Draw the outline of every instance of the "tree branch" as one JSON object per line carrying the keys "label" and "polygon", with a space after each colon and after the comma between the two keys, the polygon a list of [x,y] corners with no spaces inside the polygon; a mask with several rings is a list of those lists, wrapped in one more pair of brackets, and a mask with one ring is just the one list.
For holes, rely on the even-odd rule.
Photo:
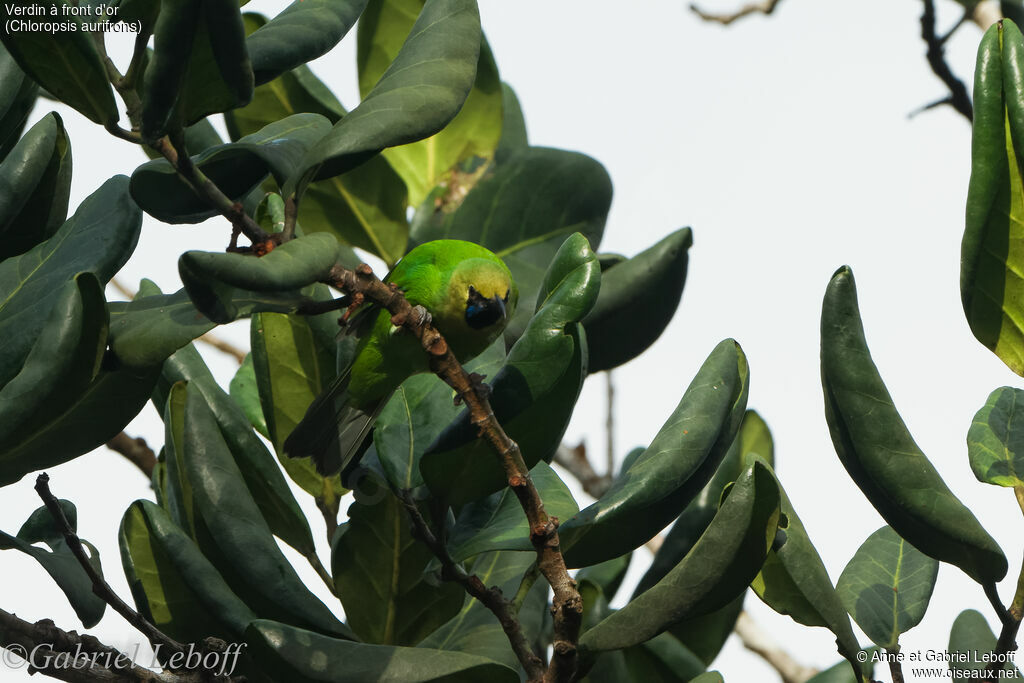
{"label": "tree branch", "polygon": [[723,14],[706,12],[700,9],[696,3],[690,4],[690,9],[703,20],[728,25],[735,21],[752,14],[758,13],[769,15],[773,13],[782,0],[764,0],[761,2],[753,2],[745,5],[733,13],[727,13]]}
{"label": "tree branch", "polygon": [[106,443],[107,448],[119,453],[139,468],[148,478],[152,477],[153,471],[157,463],[157,458],[153,450],[149,448],[147,442],[142,438],[135,438],[128,436],[125,432],[121,432]]}
{"label": "tree branch", "polygon": [[757,654],[769,664],[779,675],[784,683],[803,683],[816,674],[818,670],[801,664],[795,660],[762,629],[747,612],[743,611],[739,616],[734,627],[734,631],[740,639],[745,648]]}
{"label": "tree branch", "polygon": [[531,532],[530,537],[538,557],[538,567],[553,590],[553,657],[543,679],[547,683],[571,681],[575,675],[577,663],[577,644],[582,617],[582,601],[574,581],[569,574],[560,550],[556,518],[549,517],[516,443],[509,438],[495,417],[485,394],[460,364],[437,329],[431,325],[428,313],[421,307],[413,308],[398,288],[380,281],[365,263],[353,271],[337,265],[332,269],[330,284],[352,296],[360,295],[391,312],[393,325],[404,327],[418,339],[428,355],[430,369],[455,390],[469,410],[471,421],[478,429],[481,437],[487,439],[497,452],[508,482],[526,515]]}
{"label": "tree branch", "polygon": [[939,36],[936,31],[935,23],[936,19],[935,13],[934,0],[923,0],[924,8],[921,19],[921,35],[927,46],[927,60],[932,70],[946,85],[950,91],[949,104],[969,121],[973,121],[973,108],[970,97],[964,84],[952,71],[945,59],[945,42],[953,32],[956,27],[944,36]]}
{"label": "tree branch", "polygon": [[556,451],[553,461],[564,468],[578,480],[585,493],[596,499],[600,498],[609,488],[612,480],[611,476],[598,474],[593,468],[587,456],[585,443],[581,443],[574,447],[561,444]]}
{"label": "tree branch", "polygon": [[412,522],[415,535],[428,546],[432,552],[442,563],[441,575],[444,580],[458,582],[469,595],[478,600],[495,615],[507,637],[517,658],[523,666],[530,681],[541,681],[544,674],[544,666],[541,660],[533,650],[522,630],[511,602],[505,599],[498,587],[487,588],[477,576],[468,574],[451,557],[444,543],[435,536],[416,504],[409,491],[401,491],[397,493]]}

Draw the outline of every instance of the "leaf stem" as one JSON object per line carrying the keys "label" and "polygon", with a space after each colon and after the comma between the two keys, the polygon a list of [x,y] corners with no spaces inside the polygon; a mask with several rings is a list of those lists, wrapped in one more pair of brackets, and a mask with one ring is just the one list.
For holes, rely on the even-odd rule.
{"label": "leaf stem", "polygon": [[327,571],[321,562],[318,556],[314,552],[305,556],[307,560],[327,587],[331,594],[338,597],[332,576]]}
{"label": "leaf stem", "polygon": [[540,574],[539,566],[535,560],[525,572],[515,595],[511,601],[511,607],[514,614],[518,614],[521,609],[526,597],[532,588]]}
{"label": "leaf stem", "polygon": [[892,683],[904,683],[904,678],[901,664],[897,656],[900,649],[898,645],[895,648],[886,650],[888,656],[887,658],[891,675]]}

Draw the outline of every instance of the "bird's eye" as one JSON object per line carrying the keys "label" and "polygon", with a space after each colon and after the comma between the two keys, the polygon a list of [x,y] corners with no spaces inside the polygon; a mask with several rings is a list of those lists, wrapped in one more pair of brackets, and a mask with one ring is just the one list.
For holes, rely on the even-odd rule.
{"label": "bird's eye", "polygon": [[479,295],[475,289],[472,285],[469,285],[468,294],[469,298],[475,298]]}
{"label": "bird's eye", "polygon": [[505,296],[504,294],[503,300],[506,304],[508,303],[510,294],[510,290],[507,290]]}

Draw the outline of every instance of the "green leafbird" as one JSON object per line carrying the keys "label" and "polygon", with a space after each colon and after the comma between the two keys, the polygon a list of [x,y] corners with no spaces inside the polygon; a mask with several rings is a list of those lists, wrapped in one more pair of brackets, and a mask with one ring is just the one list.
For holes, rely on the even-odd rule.
{"label": "green leafbird", "polygon": [[[427,356],[416,337],[392,324],[389,311],[368,304],[352,318],[346,333],[357,336],[352,360],[330,387],[312,402],[305,415],[286,440],[283,448],[290,457],[311,457],[322,475],[352,469],[369,444],[368,437],[377,416],[399,385],[411,375],[429,370]],[[415,247],[395,267],[383,281],[396,284],[411,305],[424,307],[459,362],[466,362],[481,353],[502,333],[516,306],[519,294],[508,268],[498,256],[480,245],[459,240],[437,240]]]}

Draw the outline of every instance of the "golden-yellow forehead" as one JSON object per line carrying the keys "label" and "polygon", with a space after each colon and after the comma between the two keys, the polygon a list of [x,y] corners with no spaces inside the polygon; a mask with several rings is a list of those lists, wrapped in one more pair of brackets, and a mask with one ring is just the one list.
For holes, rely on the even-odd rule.
{"label": "golden-yellow forehead", "polygon": [[464,260],[455,271],[452,277],[451,287],[461,296],[467,296],[470,285],[485,298],[491,299],[495,296],[503,298],[508,294],[511,287],[511,281],[506,271],[494,262],[480,258]]}

